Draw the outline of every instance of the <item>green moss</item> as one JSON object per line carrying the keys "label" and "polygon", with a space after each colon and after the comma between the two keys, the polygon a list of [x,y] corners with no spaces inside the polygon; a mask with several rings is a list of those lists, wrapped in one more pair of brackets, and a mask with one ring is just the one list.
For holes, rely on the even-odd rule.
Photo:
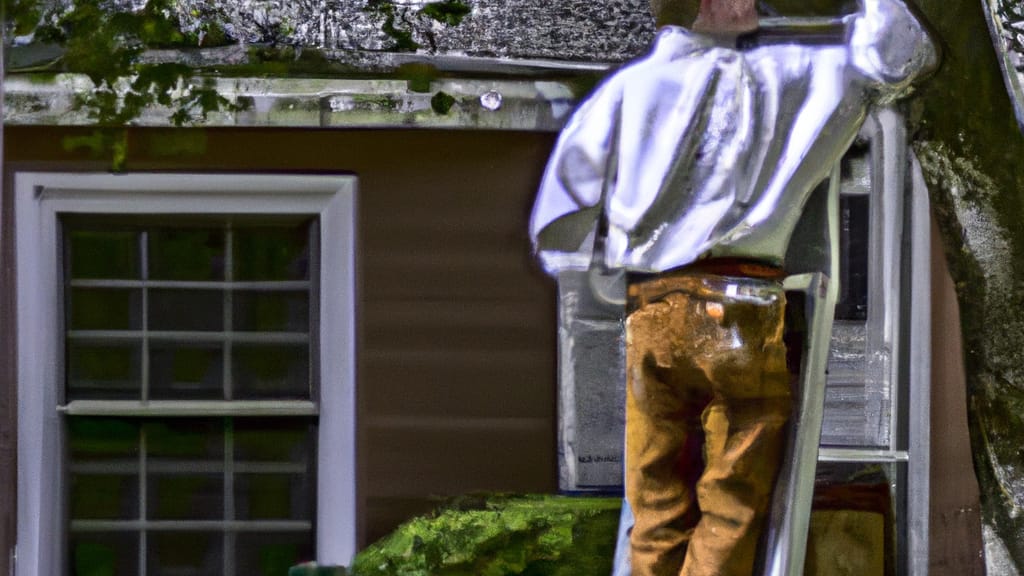
{"label": "green moss", "polygon": [[362,109],[379,110],[395,110],[400,102],[390,95],[362,94],[357,94],[352,97],[352,101],[355,107]]}
{"label": "green moss", "polygon": [[439,76],[437,69],[433,66],[425,63],[408,63],[399,67],[395,73],[398,77],[406,80],[408,89],[413,92],[422,93],[426,93],[430,91],[433,80]]}
{"label": "green moss", "polygon": [[419,48],[419,44],[413,40],[411,31],[394,27],[395,20],[394,16],[388,16],[382,26],[381,30],[395,41],[393,50],[399,52],[411,52],[415,51]]}
{"label": "green moss", "polygon": [[382,20],[381,31],[393,40],[393,44],[388,49],[392,51],[403,52],[416,51],[420,46],[413,38],[411,30],[395,25],[401,22],[407,25],[405,10],[400,10],[389,0],[368,0],[363,10],[375,15]]}
{"label": "green moss", "polygon": [[290,46],[253,46],[248,48],[248,63],[228,66],[217,66],[217,72],[221,75],[258,77],[279,76],[300,76],[321,77],[335,75],[355,75],[360,71],[355,68],[330,61],[320,50],[313,48],[296,49]]}
{"label": "green moss", "polygon": [[456,102],[455,98],[443,91],[438,91],[431,99],[431,107],[436,114],[447,115],[451,108]]}
{"label": "green moss", "polygon": [[199,46],[208,47],[225,46],[233,42],[228,36],[224,28],[215,22],[209,21],[205,21],[202,26],[199,33],[197,33],[197,38]]}
{"label": "green moss", "polygon": [[358,554],[349,571],[352,576],[452,576],[507,575],[562,576],[610,573],[621,500],[617,498],[577,498],[553,496],[491,497],[466,497],[453,502],[430,516],[409,521],[392,534]]}
{"label": "green moss", "polygon": [[567,84],[572,93],[574,99],[580,101],[592,92],[595,87],[606,77],[600,74],[582,74],[562,81]]}
{"label": "green moss", "polygon": [[318,112],[320,109],[319,101],[303,98],[281,97],[274,100],[274,108],[278,110],[289,111],[297,111]]}
{"label": "green moss", "polygon": [[421,9],[419,13],[434,20],[450,26],[458,26],[462,21],[471,11],[470,6],[458,0],[444,0],[440,2],[435,2],[428,4]]}
{"label": "green moss", "polygon": [[39,85],[52,85],[57,83],[57,74],[53,73],[30,73],[26,74],[19,74],[18,77],[27,81],[32,84]]}

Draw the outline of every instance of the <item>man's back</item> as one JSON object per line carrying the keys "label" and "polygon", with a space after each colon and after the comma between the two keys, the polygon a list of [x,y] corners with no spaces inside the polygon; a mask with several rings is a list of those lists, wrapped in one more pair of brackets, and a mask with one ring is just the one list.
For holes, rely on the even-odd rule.
{"label": "man's back", "polygon": [[686,264],[706,254],[745,257],[781,265],[787,242],[809,193],[831,168],[831,160],[848,147],[866,113],[866,81],[846,77],[847,53],[843,47],[784,45],[746,51],[707,45],[680,28],[666,28],[660,33],[652,56],[622,71],[607,89],[622,91],[614,183],[607,188],[604,209],[609,223],[605,248],[607,265],[637,271],[662,271]]}
{"label": "man's back", "polygon": [[[704,257],[742,257],[779,265],[808,195],[853,140],[872,100],[895,94],[934,61],[934,53],[922,29],[905,8],[888,0],[867,0],[875,11],[889,10],[881,20],[870,9],[852,20],[847,45],[771,45],[743,51],[717,45],[713,39],[675,27],[662,28],[650,54],[617,72],[582,105],[562,134],[542,183],[530,228],[539,252],[586,250],[577,220],[571,241],[548,247],[542,234],[565,226],[573,212],[600,204],[607,226],[603,240],[605,266],[633,271],[657,272],[679,267]],[[890,43],[866,36],[863,30],[880,23],[904,28],[904,44],[883,54]]]}

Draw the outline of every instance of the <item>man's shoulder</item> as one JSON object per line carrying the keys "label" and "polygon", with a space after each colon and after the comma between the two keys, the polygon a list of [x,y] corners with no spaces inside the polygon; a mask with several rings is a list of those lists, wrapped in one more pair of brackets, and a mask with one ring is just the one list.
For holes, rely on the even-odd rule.
{"label": "man's shoulder", "polygon": [[702,60],[708,59],[735,57],[740,54],[737,49],[725,45],[709,36],[691,31],[679,26],[667,25],[660,28],[649,51],[641,60],[648,62],[670,61],[682,59]]}
{"label": "man's shoulder", "polygon": [[639,77],[655,77],[661,74],[678,75],[685,77],[690,69],[709,69],[721,65],[741,63],[744,57],[743,53],[735,48],[722,45],[710,37],[689,31],[683,27],[669,25],[661,27],[650,49],[645,55],[626,64],[615,75],[628,84]]}

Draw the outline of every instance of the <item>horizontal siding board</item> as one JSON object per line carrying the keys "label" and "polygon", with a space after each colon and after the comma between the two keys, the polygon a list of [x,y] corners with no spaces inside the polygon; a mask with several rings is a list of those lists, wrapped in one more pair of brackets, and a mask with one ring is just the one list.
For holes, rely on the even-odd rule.
{"label": "horizontal siding board", "polygon": [[468,430],[464,428],[423,426],[404,428],[365,428],[365,479],[364,494],[365,498],[445,496],[484,491],[523,492],[549,492],[556,489],[554,474],[554,451],[545,447],[554,445],[554,425],[541,422],[528,427],[512,426]]}
{"label": "horizontal siding board", "polygon": [[549,360],[553,366],[554,359],[543,351],[535,349],[526,351],[508,350],[480,350],[469,352],[448,347],[437,347],[439,348],[416,350],[407,348],[399,350],[364,350],[360,357],[362,366],[376,362],[406,363],[426,367],[448,366],[455,369],[465,366],[469,367],[493,365],[499,367],[541,365]]}
{"label": "horizontal siding board", "polygon": [[547,284],[547,280],[540,271],[527,268],[500,270],[490,267],[483,266],[470,270],[449,270],[444,274],[440,268],[422,264],[422,260],[405,259],[405,261],[424,267],[416,272],[393,266],[364,263],[360,269],[363,280],[361,299],[365,302],[426,300],[453,300],[464,302],[491,300],[550,303],[553,315],[555,299],[554,287]]}
{"label": "horizontal siding board", "polygon": [[419,415],[414,417],[402,416],[377,416],[365,421],[366,427],[374,431],[393,432],[407,431],[415,433],[422,430],[430,430],[469,433],[481,432],[489,433],[500,430],[516,434],[541,430],[549,430],[552,424],[552,419],[543,416],[507,417],[476,417],[454,418],[446,416],[427,416]]}
{"label": "horizontal siding board", "polygon": [[387,365],[362,369],[362,381],[367,383],[361,389],[366,417],[411,415],[430,416],[443,416],[449,418],[554,416],[554,365],[548,369],[529,372],[511,372],[493,364],[430,371],[405,364],[395,366]]}
{"label": "horizontal siding board", "polygon": [[481,351],[536,351],[539,343],[550,340],[553,344],[554,320],[547,306],[519,305],[497,302],[409,301],[384,303],[368,303],[364,308],[363,348],[370,353],[405,349],[472,352]]}
{"label": "horizontal siding board", "polygon": [[[389,256],[409,254],[423,258],[432,255],[450,260],[454,258],[461,259],[465,258],[470,263],[489,260],[503,266],[520,266],[530,260],[531,245],[526,237],[504,238],[490,230],[477,233],[452,234],[450,230],[442,233],[425,230],[407,230],[396,230],[379,238],[368,238],[364,232],[363,239],[363,254],[384,258]],[[445,264],[441,259],[427,264]]]}
{"label": "horizontal siding board", "polygon": [[380,268],[398,270],[406,273],[405,282],[418,283],[423,276],[463,276],[467,282],[480,275],[497,276],[505,276],[507,281],[526,280],[520,277],[529,270],[525,260],[525,251],[521,253],[514,253],[480,250],[451,251],[433,250],[425,250],[414,243],[403,248],[374,254],[371,250],[364,250],[364,271],[368,272]]}
{"label": "horizontal siding board", "polygon": [[520,226],[528,221],[533,194],[526,195],[517,190],[504,189],[496,191],[504,196],[492,195],[462,199],[445,196],[457,183],[444,184],[445,190],[430,191],[431,196],[415,199],[409,198],[408,192],[394,191],[377,194],[360,202],[364,216],[386,213],[386,218],[365,217],[360,219],[361,229],[371,242],[385,241],[396,236],[429,236],[433,239],[442,241],[449,238],[493,237],[513,242],[524,242],[528,237],[527,228]]}

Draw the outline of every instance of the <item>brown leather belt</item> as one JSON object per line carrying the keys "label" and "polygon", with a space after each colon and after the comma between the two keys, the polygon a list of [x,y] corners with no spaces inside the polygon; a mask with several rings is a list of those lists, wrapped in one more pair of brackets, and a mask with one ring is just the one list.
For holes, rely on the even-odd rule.
{"label": "brown leather belt", "polygon": [[744,298],[765,296],[771,298],[782,290],[780,281],[786,274],[782,268],[756,261],[742,259],[722,258],[704,260],[660,273],[630,273],[627,277],[627,311],[631,312],[640,306],[660,300],[666,295],[673,292],[683,292],[711,300],[721,300],[733,296]]}
{"label": "brown leather belt", "polygon": [[682,272],[696,272],[726,276],[757,278],[776,280],[786,277],[786,271],[781,267],[754,260],[738,258],[710,258],[712,259],[701,260],[674,270]]}
{"label": "brown leather belt", "polygon": [[703,260],[699,260],[684,266],[658,273],[630,273],[630,282],[636,281],[641,282],[647,279],[658,277],[669,277],[679,275],[687,275],[698,273],[725,276],[755,278],[779,280],[787,276],[786,272],[782,267],[755,260],[739,258],[711,258]]}

